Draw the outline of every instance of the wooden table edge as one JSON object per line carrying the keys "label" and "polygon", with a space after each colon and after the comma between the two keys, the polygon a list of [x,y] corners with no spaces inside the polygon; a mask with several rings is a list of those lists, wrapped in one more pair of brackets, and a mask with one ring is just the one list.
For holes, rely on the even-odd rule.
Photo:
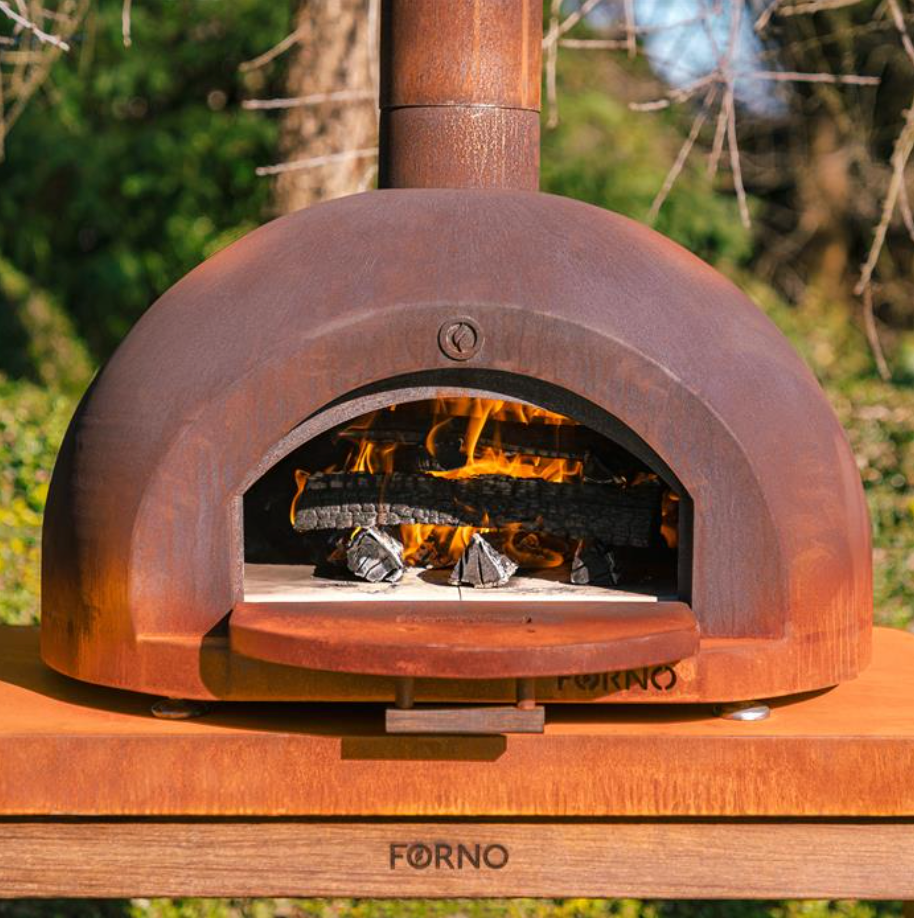
{"label": "wooden table edge", "polygon": [[480,819],[62,819],[49,817],[40,819],[0,818],[0,897],[270,896],[323,897],[586,897],[742,899],[801,898],[914,899],[914,819],[586,819]]}

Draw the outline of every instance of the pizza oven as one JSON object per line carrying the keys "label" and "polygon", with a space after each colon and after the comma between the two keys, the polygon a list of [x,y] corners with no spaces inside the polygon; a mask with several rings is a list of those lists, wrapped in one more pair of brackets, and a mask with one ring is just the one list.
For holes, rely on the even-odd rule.
{"label": "pizza oven", "polygon": [[737,288],[687,251],[638,223],[586,204],[537,192],[542,4],[391,0],[383,5],[380,189],[320,205],[273,221],[206,261],[161,297],[136,325],[86,393],[68,430],[53,476],[43,534],[42,652],[50,667],[88,682],[185,699],[397,702],[389,729],[415,729],[416,702],[467,702],[481,731],[490,711],[512,711],[528,727],[543,715],[536,702],[733,702],[823,689],[855,676],[868,661],[871,623],[871,555],[868,517],[857,469],[844,434],[813,376],[778,330]]}

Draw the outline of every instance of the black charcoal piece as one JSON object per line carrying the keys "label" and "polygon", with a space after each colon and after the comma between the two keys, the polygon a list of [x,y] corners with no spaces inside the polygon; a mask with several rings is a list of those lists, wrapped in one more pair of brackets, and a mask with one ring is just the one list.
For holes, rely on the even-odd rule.
{"label": "black charcoal piece", "polygon": [[499,552],[479,534],[474,534],[450,576],[449,582],[454,585],[468,585],[477,588],[494,588],[504,586],[519,567],[514,561]]}
{"label": "black charcoal piece", "polygon": [[381,530],[372,527],[359,530],[349,544],[346,555],[348,569],[357,577],[373,583],[382,582],[397,582],[402,578],[404,571],[403,548],[400,542]]}
{"label": "black charcoal piece", "polygon": [[597,542],[585,542],[577,548],[573,559],[570,578],[573,584],[582,585],[590,584],[600,586],[618,585],[622,578],[622,570],[618,554],[611,549]]}

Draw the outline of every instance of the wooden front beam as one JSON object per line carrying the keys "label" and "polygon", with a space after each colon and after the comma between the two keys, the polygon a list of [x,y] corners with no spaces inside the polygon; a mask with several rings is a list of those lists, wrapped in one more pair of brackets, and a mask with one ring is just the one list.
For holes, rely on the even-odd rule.
{"label": "wooden front beam", "polygon": [[914,822],[638,821],[560,822],[338,822],[270,821],[0,821],[0,897],[270,896],[347,897],[570,897],[701,898],[914,898]]}

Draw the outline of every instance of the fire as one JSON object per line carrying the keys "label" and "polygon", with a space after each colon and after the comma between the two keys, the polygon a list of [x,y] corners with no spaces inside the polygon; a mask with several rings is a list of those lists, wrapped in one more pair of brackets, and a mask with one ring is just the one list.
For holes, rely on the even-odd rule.
{"label": "fire", "polygon": [[[468,417],[462,450],[466,457],[465,463],[458,468],[428,473],[434,476],[449,479],[463,479],[486,475],[504,475],[523,478],[536,478],[559,483],[582,478],[583,472],[583,461],[560,458],[549,459],[539,456],[528,456],[518,453],[511,455],[503,449],[501,422],[511,420],[526,425],[536,422],[558,426],[575,424],[569,418],[537,407],[518,403],[479,398],[439,399],[436,403],[436,414],[444,415],[443,419],[434,421],[425,442],[426,450],[437,459],[437,437],[444,427],[457,417]],[[479,448],[481,434],[489,421],[493,422],[493,444]]]}
{"label": "fire", "polygon": [[[526,454],[516,442],[519,427],[540,428],[536,435],[545,452],[561,453],[561,429],[577,425],[571,418],[539,407],[514,401],[469,397],[440,397],[431,402],[385,408],[364,415],[338,433],[338,440],[351,444],[345,459],[324,469],[326,473],[351,472],[388,476],[396,470],[415,470],[406,462],[420,448],[436,468],[421,468],[425,474],[446,479],[466,479],[484,476],[504,476],[539,479],[557,483],[581,480],[585,476],[583,459]],[[419,524],[401,524],[398,531],[406,562],[416,566],[453,567],[476,533],[487,533],[501,550],[524,568],[553,568],[570,560],[576,547],[573,542],[527,528],[518,523],[492,528],[485,516],[481,525],[456,527]],[[675,545],[675,507],[665,508],[663,536],[671,546]],[[289,510],[294,524],[296,506],[308,482],[309,473],[298,469],[295,474],[297,490]],[[416,409],[425,404],[428,414],[417,416]]]}
{"label": "fire", "polygon": [[476,532],[490,532],[489,528],[468,526],[454,527],[420,524],[401,524],[399,528],[401,541],[404,547],[403,560],[412,565],[438,567],[453,566],[469,544],[472,536]]}
{"label": "fire", "polygon": [[296,491],[290,509],[290,520],[293,525],[295,524],[295,515],[298,502],[305,489],[309,474],[303,470],[295,470]]}
{"label": "fire", "polygon": [[679,519],[679,496],[672,491],[666,491],[663,496],[661,508],[661,523],[660,532],[668,547],[674,549],[678,547]]}

